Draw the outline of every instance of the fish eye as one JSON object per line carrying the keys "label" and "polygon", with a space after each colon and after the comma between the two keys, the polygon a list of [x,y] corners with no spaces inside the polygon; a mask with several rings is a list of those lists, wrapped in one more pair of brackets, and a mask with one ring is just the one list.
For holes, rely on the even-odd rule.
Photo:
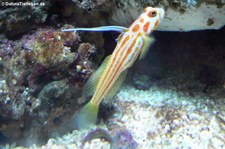
{"label": "fish eye", "polygon": [[156,11],[152,11],[151,14],[152,17],[154,17],[158,14],[157,13]]}
{"label": "fish eye", "polygon": [[147,15],[151,18],[156,16],[157,15],[157,11],[155,10],[148,12],[148,14]]}

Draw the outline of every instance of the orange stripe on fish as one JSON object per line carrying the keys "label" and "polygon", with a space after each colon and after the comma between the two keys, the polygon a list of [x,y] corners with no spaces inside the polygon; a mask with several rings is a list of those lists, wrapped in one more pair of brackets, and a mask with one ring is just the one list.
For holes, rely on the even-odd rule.
{"label": "orange stripe on fish", "polygon": [[120,74],[118,73],[121,69],[122,70],[124,69],[120,67],[124,66],[124,63],[127,57],[126,56],[131,53],[132,49],[133,49],[136,42],[137,37],[134,41],[133,40],[130,46],[127,51],[128,52],[124,54],[126,54],[123,58],[122,60],[117,67],[115,71],[110,79],[110,80],[107,85],[103,92],[104,95],[105,93],[109,87],[112,83],[114,80],[115,82],[116,75]]}
{"label": "orange stripe on fish", "polygon": [[[118,48],[123,48],[124,46],[130,38],[130,35],[126,35],[128,36],[124,36],[126,37],[122,42],[120,47]],[[115,55],[114,60],[117,58],[118,54],[119,51],[117,51]],[[122,40],[122,39],[121,38],[121,40]],[[119,42],[120,42],[120,41],[119,40]]]}
{"label": "orange stripe on fish", "polygon": [[112,54],[106,58],[99,68],[90,78],[85,86],[83,95],[87,96],[91,95],[92,97],[90,101],[82,108],[78,115],[76,120],[78,128],[86,128],[95,123],[97,119],[98,111],[100,103],[104,99],[112,98],[116,93],[120,87],[126,75],[127,69],[132,66],[137,57],[143,58],[146,54],[150,46],[154,40],[148,36],[158,25],[162,19],[164,15],[164,10],[160,8],[147,7],[141,15],[132,24],[129,28],[127,28],[120,26],[107,26],[92,28],[83,28],[67,29],[62,31],[118,31],[123,33],[120,36],[116,47]]}
{"label": "orange stripe on fish", "polygon": [[100,98],[98,97],[102,95],[98,92],[102,91],[100,90],[106,88],[106,89],[109,87],[104,87],[106,81],[107,81],[111,78],[107,78],[110,77],[110,74],[116,71],[116,67],[119,63],[120,61],[118,60],[121,60],[117,58],[120,58],[122,56],[125,51],[126,46],[127,46],[126,44],[128,43],[128,39],[130,39],[130,35],[124,36],[125,39],[123,41],[121,45],[117,46],[119,49],[116,48],[114,52],[115,56],[112,57],[114,57],[113,59],[113,63],[110,63],[112,64],[108,67],[112,69],[106,69],[107,71],[105,75],[102,76],[106,78],[101,79],[103,80],[98,88],[100,88],[100,89],[96,91],[96,96],[94,97],[98,98]]}

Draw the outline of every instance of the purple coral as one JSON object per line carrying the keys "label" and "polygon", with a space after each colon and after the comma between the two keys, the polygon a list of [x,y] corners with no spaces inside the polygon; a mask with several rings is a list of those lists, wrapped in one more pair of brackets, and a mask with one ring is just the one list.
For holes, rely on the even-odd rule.
{"label": "purple coral", "polygon": [[99,138],[103,139],[107,141],[111,144],[113,143],[112,140],[112,138],[109,132],[106,130],[100,128],[96,128],[98,129],[93,130],[86,135],[83,139],[82,142],[81,149],[84,149],[85,143],[95,139]]}
{"label": "purple coral", "polygon": [[137,149],[138,146],[136,141],[133,138],[133,137],[129,131],[125,129],[115,129],[110,132],[109,132],[106,130],[100,128],[96,128],[98,129],[93,130],[86,135],[82,141],[82,143],[81,148],[83,149],[85,145],[86,142],[91,142],[92,140],[100,138],[105,140],[110,143],[111,148],[116,149]]}
{"label": "purple coral", "polygon": [[129,131],[125,129],[117,129],[113,130],[111,134],[113,139],[113,147],[111,148],[118,149],[137,149],[138,146],[136,141],[133,138],[133,137]]}

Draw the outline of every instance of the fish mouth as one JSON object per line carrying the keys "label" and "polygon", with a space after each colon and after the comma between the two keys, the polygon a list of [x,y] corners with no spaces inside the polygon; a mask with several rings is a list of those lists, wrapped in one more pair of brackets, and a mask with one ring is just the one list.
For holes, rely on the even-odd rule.
{"label": "fish mouth", "polygon": [[159,10],[158,9],[159,13],[160,19],[163,19],[165,14],[165,13],[164,9],[160,8],[158,8]]}

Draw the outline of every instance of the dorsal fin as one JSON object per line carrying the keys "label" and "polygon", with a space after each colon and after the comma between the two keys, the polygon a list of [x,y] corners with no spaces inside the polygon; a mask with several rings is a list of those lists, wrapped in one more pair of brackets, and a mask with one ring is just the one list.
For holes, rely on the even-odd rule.
{"label": "dorsal fin", "polygon": [[81,95],[88,97],[93,95],[96,89],[98,81],[99,81],[100,77],[102,74],[102,73],[107,65],[111,57],[111,55],[110,55],[106,57],[103,62],[100,66],[96,71],[97,72],[94,72],[88,80],[84,87],[83,92],[83,94]]}
{"label": "dorsal fin", "polygon": [[152,45],[155,40],[153,37],[149,36],[144,33],[142,33],[143,38],[144,40],[144,44],[142,50],[140,54],[139,59],[141,59],[145,58],[146,54],[147,56],[148,50],[149,50],[151,45]]}
{"label": "dorsal fin", "polygon": [[98,32],[110,31],[125,32],[127,29],[128,31],[128,28],[121,26],[104,26],[100,27],[86,28],[80,28],[68,29],[64,29],[61,31],[66,32],[70,32],[83,31]]}
{"label": "dorsal fin", "polygon": [[104,98],[104,99],[106,102],[110,100],[111,98],[112,100],[112,98],[118,91],[122,85],[127,75],[127,70],[124,70],[119,76],[112,86],[106,94]]}

